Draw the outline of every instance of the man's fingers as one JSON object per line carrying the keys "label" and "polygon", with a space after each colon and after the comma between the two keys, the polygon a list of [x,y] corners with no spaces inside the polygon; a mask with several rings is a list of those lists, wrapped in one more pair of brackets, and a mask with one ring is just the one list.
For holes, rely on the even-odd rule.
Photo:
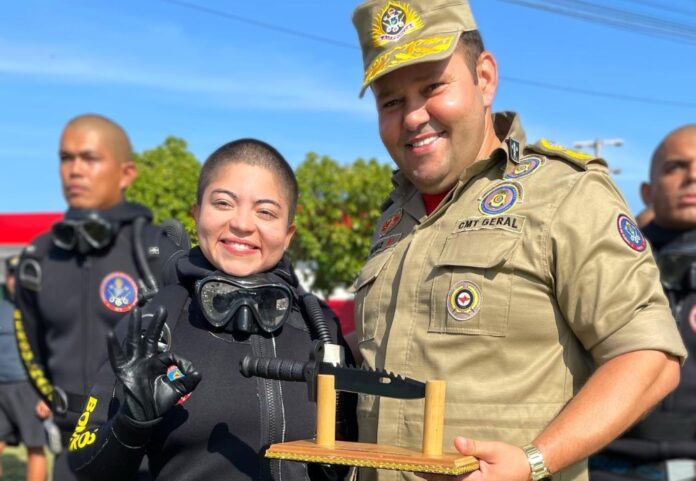
{"label": "man's fingers", "polygon": [[472,456],[490,463],[495,463],[499,457],[503,445],[500,443],[489,441],[474,440],[474,439],[457,436],[454,441],[455,448],[462,454]]}
{"label": "man's fingers", "polygon": [[127,361],[122,349],[113,331],[110,331],[107,335],[107,345],[108,355],[112,368],[116,371],[120,367],[124,365]]}
{"label": "man's fingers", "polygon": [[477,454],[478,443],[474,440],[460,436],[456,436],[454,442],[455,447],[461,454],[468,455],[478,457]]}

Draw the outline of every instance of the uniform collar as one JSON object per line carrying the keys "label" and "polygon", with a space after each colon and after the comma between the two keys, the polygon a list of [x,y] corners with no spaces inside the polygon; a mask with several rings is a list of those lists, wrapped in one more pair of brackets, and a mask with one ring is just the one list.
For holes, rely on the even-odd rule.
{"label": "uniform collar", "polygon": [[515,113],[511,112],[502,112],[493,114],[493,124],[496,135],[499,139],[503,139],[499,144],[491,153],[489,157],[477,160],[462,172],[455,190],[459,191],[467,184],[469,180],[488,170],[496,164],[503,162],[516,165],[518,163],[526,144],[526,135],[520,124],[519,116]]}

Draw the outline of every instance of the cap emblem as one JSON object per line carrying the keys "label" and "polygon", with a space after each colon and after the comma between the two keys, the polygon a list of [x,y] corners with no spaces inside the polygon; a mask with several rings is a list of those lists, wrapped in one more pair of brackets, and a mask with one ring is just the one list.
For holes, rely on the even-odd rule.
{"label": "cap emblem", "polygon": [[378,13],[374,19],[372,30],[373,43],[377,47],[400,40],[404,35],[422,28],[423,24],[422,20],[411,6],[403,2],[389,1]]}

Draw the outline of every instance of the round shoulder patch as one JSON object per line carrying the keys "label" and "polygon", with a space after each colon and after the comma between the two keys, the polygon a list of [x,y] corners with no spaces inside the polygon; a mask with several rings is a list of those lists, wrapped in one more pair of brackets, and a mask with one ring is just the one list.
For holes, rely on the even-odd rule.
{"label": "round shoulder patch", "polygon": [[522,158],[512,171],[504,175],[504,179],[515,179],[527,176],[533,173],[543,164],[543,160],[541,158],[533,156]]}
{"label": "round shoulder patch", "polygon": [[617,228],[622,238],[629,247],[638,252],[641,252],[645,250],[647,245],[645,238],[636,225],[629,217],[623,214],[620,214],[617,219]]}
{"label": "round shoulder patch", "polygon": [[121,272],[113,272],[104,277],[101,283],[99,291],[102,302],[107,308],[115,312],[126,312],[132,309],[136,304],[138,297],[138,288],[136,282],[128,274]]}
{"label": "round shoulder patch", "polygon": [[468,281],[460,281],[453,286],[450,290],[447,297],[447,306],[449,314],[455,319],[463,321],[470,319],[476,315],[480,308],[482,300],[482,295],[480,289],[475,283]]}
{"label": "round shoulder patch", "polygon": [[502,213],[511,209],[521,200],[522,194],[522,186],[516,182],[505,182],[492,188],[483,194],[479,208],[481,214],[494,215]]}

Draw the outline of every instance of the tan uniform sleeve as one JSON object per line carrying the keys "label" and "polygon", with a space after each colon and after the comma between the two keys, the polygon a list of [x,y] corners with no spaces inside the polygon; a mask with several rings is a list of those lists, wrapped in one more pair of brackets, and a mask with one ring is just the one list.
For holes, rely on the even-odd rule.
{"label": "tan uniform sleeve", "polygon": [[620,215],[629,216],[629,221],[634,222],[621,195],[606,173],[599,171],[590,171],[582,174],[559,205],[551,222],[548,241],[550,267],[559,308],[576,336],[599,364],[624,353],[646,349],[663,351],[685,359],[686,351],[659,281],[659,275],[649,245],[641,246],[642,236],[626,239],[622,236]]}

